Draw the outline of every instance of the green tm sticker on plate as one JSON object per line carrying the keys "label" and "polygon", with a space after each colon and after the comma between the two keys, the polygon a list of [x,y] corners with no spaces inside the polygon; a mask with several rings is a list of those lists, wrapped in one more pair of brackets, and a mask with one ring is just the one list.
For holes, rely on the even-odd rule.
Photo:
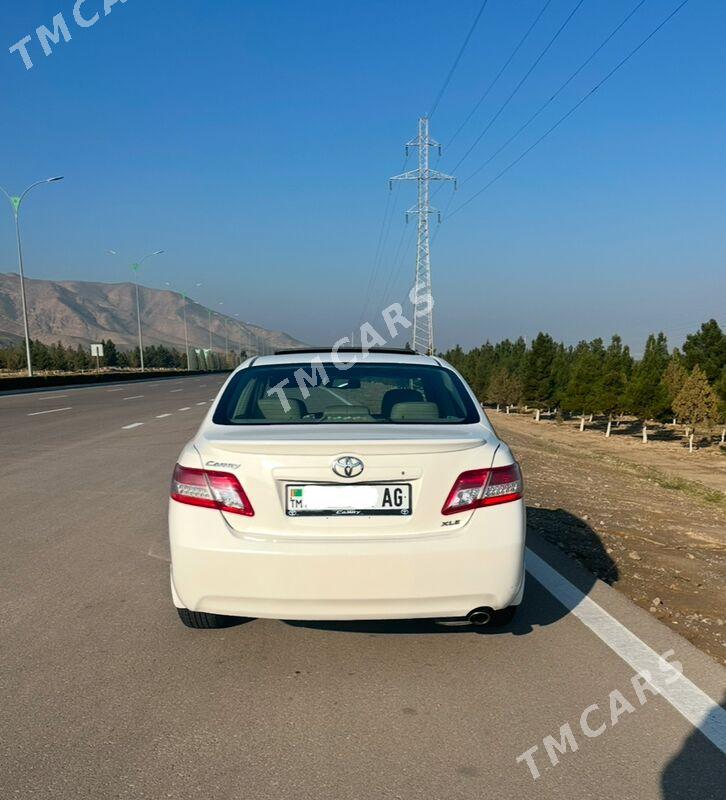
{"label": "green tm sticker on plate", "polygon": [[291,493],[291,496],[295,498],[301,498],[303,495],[303,490],[301,489],[293,489]]}

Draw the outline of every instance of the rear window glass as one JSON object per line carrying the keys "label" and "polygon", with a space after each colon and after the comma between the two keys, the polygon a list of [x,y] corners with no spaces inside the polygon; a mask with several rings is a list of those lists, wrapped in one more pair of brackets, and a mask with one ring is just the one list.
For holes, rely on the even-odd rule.
{"label": "rear window glass", "polygon": [[357,363],[344,370],[334,363],[307,362],[274,366],[252,366],[237,373],[226,388],[215,412],[213,422],[224,425],[285,424],[458,424],[479,422],[480,416],[478,410],[458,376],[448,369],[430,365]]}

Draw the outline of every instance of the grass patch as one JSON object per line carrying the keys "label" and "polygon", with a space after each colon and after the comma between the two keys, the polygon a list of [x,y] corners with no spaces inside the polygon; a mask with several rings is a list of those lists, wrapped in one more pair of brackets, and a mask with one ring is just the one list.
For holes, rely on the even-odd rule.
{"label": "grass patch", "polygon": [[645,475],[659,485],[667,489],[671,489],[683,492],[697,499],[710,503],[726,507],[726,495],[719,491],[708,487],[698,482],[685,479],[663,473],[653,468],[647,468],[645,467],[641,469]]}
{"label": "grass patch", "polygon": [[630,462],[610,455],[606,456],[595,453],[587,453],[594,459],[607,462],[634,475],[650,480],[663,488],[681,492],[697,500],[726,509],[726,494],[716,489],[711,488],[697,481],[690,480],[666,473],[656,468]]}

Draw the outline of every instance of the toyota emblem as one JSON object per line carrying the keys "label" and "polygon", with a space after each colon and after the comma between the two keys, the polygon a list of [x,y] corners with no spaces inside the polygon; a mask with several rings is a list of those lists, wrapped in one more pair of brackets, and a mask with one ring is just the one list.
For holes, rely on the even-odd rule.
{"label": "toyota emblem", "polygon": [[334,463],[332,468],[334,473],[341,477],[350,478],[356,477],[361,474],[364,468],[363,462],[356,457],[346,456],[337,459]]}

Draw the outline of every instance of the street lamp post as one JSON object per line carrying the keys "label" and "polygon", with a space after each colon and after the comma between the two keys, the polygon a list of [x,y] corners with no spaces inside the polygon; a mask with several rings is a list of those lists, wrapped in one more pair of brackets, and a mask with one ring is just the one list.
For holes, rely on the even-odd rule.
{"label": "street lamp post", "polygon": [[239,320],[239,313],[235,313],[234,316],[236,320],[238,326],[239,340],[239,351],[238,355],[239,363],[242,364],[242,329],[241,324]]}
{"label": "street lamp post", "polygon": [[184,327],[185,345],[186,359],[187,371],[191,370],[190,369],[189,343],[188,338],[187,318],[186,311],[187,299],[186,295],[182,292],[182,301],[183,317]]}
{"label": "street lamp post", "polygon": [[[228,365],[229,357],[229,339],[228,335],[227,318],[225,314],[224,317],[225,339],[225,367],[229,366]],[[219,305],[222,306],[224,302],[219,302]]]}
{"label": "street lamp post", "polygon": [[64,176],[58,176],[34,182],[18,196],[11,196],[2,186],[0,189],[7,198],[12,206],[15,224],[18,260],[20,285],[21,303],[22,310],[26,351],[26,361],[28,377],[32,377],[32,363],[26,297],[24,283],[23,259],[19,220],[19,213],[21,204],[26,195],[35,187],[44,184],[62,180]]}
{"label": "street lamp post", "polygon": [[[142,328],[140,312],[139,286],[138,281],[138,272],[143,262],[148,258],[158,255],[163,254],[165,250],[158,250],[143,256],[138,262],[134,262],[130,265],[135,274],[135,293],[137,316],[138,336],[140,356],[140,368],[142,372],[145,371],[144,358],[144,352],[142,334]],[[108,252],[113,255],[117,255],[117,251],[109,250]]]}

